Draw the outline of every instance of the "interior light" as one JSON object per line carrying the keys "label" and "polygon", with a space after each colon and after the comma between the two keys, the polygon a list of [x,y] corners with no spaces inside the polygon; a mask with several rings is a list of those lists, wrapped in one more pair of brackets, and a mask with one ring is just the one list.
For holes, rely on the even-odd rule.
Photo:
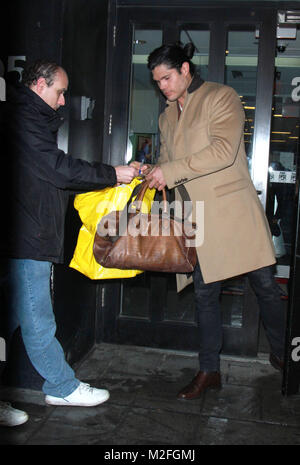
{"label": "interior light", "polygon": [[291,134],[291,132],[286,132],[276,131],[272,131],[272,134]]}

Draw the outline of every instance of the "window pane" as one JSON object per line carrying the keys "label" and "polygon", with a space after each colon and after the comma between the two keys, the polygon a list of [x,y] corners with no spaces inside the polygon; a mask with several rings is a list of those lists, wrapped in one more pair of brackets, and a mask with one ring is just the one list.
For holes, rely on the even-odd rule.
{"label": "window pane", "polygon": [[300,64],[300,30],[298,27],[295,39],[277,41],[277,56],[275,62],[274,92],[270,146],[269,172],[267,204],[267,214],[273,236],[277,259],[277,275],[283,278],[288,278],[293,238],[294,203],[297,156],[299,152],[300,94],[299,90],[300,78],[299,68]]}
{"label": "window pane", "polygon": [[225,83],[236,90],[241,99],[246,115],[244,134],[245,145],[250,173],[252,174],[252,168],[251,164],[254,124],[255,116],[256,94],[257,67],[258,57],[258,39],[256,39],[255,26],[240,27],[236,26],[233,31],[232,27],[228,32],[225,66]]}
{"label": "window pane", "polygon": [[204,80],[207,80],[208,76],[209,48],[210,36],[210,32],[206,26],[197,25],[197,30],[193,30],[187,26],[181,31],[180,40],[184,45],[191,42],[195,45],[195,52],[192,61],[196,65],[196,70]]}
{"label": "window pane", "polygon": [[[236,26],[229,28],[227,38],[227,46],[225,62],[225,83],[236,90],[239,95],[245,111],[245,117],[244,138],[249,170],[252,175],[252,165],[251,163],[256,101],[256,89],[258,53],[258,41],[255,36],[255,26]],[[221,301],[223,325],[237,327],[243,327],[243,311],[245,303],[246,283],[244,278],[239,278],[225,280],[222,286]]]}
{"label": "window pane", "polygon": [[157,141],[159,108],[159,92],[152,80],[151,73],[147,66],[147,59],[150,52],[162,44],[162,31],[158,30],[144,30],[135,29],[134,34],[132,53],[132,67],[130,97],[129,129],[126,161],[135,160],[141,161],[146,157],[148,162],[154,161],[157,150]]}

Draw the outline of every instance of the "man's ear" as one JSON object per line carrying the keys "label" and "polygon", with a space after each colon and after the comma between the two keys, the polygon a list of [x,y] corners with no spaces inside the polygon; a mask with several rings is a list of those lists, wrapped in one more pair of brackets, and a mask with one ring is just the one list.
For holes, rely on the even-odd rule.
{"label": "man's ear", "polygon": [[188,62],[183,62],[181,69],[181,73],[185,76],[187,76],[188,75],[190,71],[190,67]]}
{"label": "man's ear", "polygon": [[38,95],[42,94],[44,90],[47,86],[47,84],[45,80],[45,78],[41,77],[36,81],[36,91]]}

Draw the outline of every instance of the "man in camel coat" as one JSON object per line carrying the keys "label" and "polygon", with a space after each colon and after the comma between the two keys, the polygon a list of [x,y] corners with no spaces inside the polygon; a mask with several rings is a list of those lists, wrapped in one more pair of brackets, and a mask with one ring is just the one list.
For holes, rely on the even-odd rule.
{"label": "man in camel coat", "polygon": [[[278,286],[273,275],[273,266],[276,262],[271,234],[265,214],[249,174],[243,139],[245,115],[238,95],[232,88],[218,83],[205,82],[196,74],[191,60],[194,50],[193,44],[182,45],[172,44],[157,48],[149,55],[148,66],[157,85],[167,99],[167,107],[160,117],[161,150],[158,164],[147,177],[150,182],[150,187],[175,189],[176,198],[180,198],[181,186],[185,187],[193,204],[193,219],[196,220],[196,206],[199,201],[204,202],[204,233],[203,242],[197,248],[198,261],[193,276],[199,336],[199,352],[200,370],[192,381],[178,395],[178,399],[193,399],[200,396],[206,388],[221,388],[220,363],[220,352],[222,345],[222,328],[219,301],[222,280],[246,273],[258,300],[262,319],[271,348],[270,361],[275,368],[283,370],[285,316]],[[178,290],[182,289],[190,282],[184,274],[177,277]]]}

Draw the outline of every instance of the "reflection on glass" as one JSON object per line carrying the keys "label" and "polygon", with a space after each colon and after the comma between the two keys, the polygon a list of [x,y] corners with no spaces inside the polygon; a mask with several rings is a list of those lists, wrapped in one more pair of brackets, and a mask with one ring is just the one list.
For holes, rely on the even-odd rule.
{"label": "reflection on glass", "polygon": [[226,57],[225,83],[236,90],[241,99],[245,112],[246,118],[245,122],[244,137],[246,151],[250,173],[252,174],[252,167],[251,163],[255,114],[256,96],[257,65],[258,59],[258,41],[255,37],[255,26],[237,27],[228,31]]}
{"label": "reflection on glass", "polygon": [[294,83],[299,75],[300,57],[300,31],[298,27],[295,39],[277,40],[277,56],[275,62],[274,95],[273,100],[269,166],[268,191],[266,211],[270,225],[277,258],[277,275],[282,278],[288,278],[294,227],[293,220],[297,156],[299,152],[299,133],[300,111],[299,100]]}
{"label": "reflection on glass", "polygon": [[135,29],[132,49],[132,67],[130,97],[129,130],[126,161],[137,160],[151,163],[156,159],[157,153],[157,141],[159,108],[159,94],[157,89],[152,81],[152,77],[147,65],[147,59],[150,52],[162,44],[162,31],[158,30],[143,30]]}

